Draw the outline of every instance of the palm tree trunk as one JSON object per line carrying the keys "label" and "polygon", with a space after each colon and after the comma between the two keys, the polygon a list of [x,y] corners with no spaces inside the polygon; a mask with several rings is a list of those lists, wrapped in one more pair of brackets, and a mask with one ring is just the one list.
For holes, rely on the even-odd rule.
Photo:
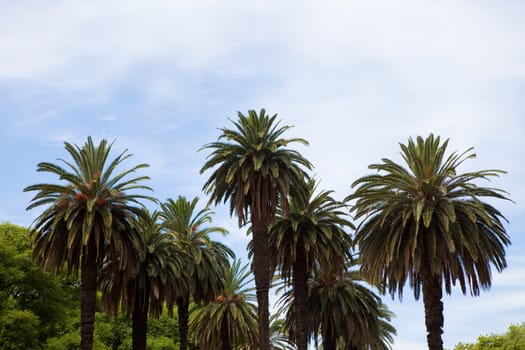
{"label": "palm tree trunk", "polygon": [[258,218],[258,214],[252,212],[251,216],[253,243],[253,269],[255,281],[258,306],[259,343],[259,350],[270,350],[269,317],[269,301],[270,271],[270,252],[268,244],[268,224],[269,220]]}
{"label": "palm tree trunk", "polygon": [[84,251],[81,264],[81,284],[80,288],[81,298],[80,312],[81,310],[80,331],[81,339],[80,350],[91,350],[93,343],[93,337],[95,316],[96,302],[97,272],[98,272],[97,257],[97,251],[94,239],[90,239],[88,246]]}
{"label": "palm tree trunk", "polygon": [[427,332],[427,343],[430,350],[443,350],[443,344],[442,337],[444,320],[443,313],[442,288],[440,276],[432,273],[429,266],[425,266],[422,272],[423,286],[423,297],[425,312],[425,321]]}
{"label": "palm tree trunk", "polygon": [[179,322],[180,344],[180,350],[187,350],[188,340],[188,331],[189,309],[189,297],[178,297],[177,300],[178,312]]}
{"label": "palm tree trunk", "polygon": [[304,250],[304,244],[301,238],[297,244],[296,248],[297,254],[296,259],[293,264],[293,278],[294,298],[295,316],[296,314],[295,325],[295,334],[297,350],[307,350],[309,334],[308,335],[307,311],[308,289],[308,274],[307,263]]}
{"label": "palm tree trunk", "polygon": [[132,317],[132,346],[133,350],[146,350],[147,340],[147,323],[149,307],[149,302],[145,300],[145,296],[149,295],[149,291],[146,289],[145,291],[137,293],[135,301],[134,306]]}

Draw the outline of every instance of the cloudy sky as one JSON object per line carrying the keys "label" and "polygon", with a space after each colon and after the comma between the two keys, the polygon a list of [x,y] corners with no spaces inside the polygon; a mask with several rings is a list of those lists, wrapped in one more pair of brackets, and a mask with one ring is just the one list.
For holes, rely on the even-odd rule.
{"label": "cloudy sky", "polygon": [[[464,165],[463,170],[498,168],[509,172],[491,183],[509,192],[515,203],[496,203],[509,220],[507,228],[513,242],[508,251],[509,268],[501,275],[495,275],[492,290],[475,299],[457,294],[445,298],[445,345],[450,348],[459,341],[473,341],[480,334],[505,331],[509,324],[525,321],[525,259],[524,252],[525,151],[525,23],[523,19],[525,1],[504,1],[276,1],[23,1],[1,1],[0,22],[0,146],[2,199],[0,203],[0,220],[30,226],[38,211],[24,211],[32,195],[21,192],[25,186],[51,179],[35,172],[37,162],[66,157],[62,141],[84,144],[87,136],[115,140],[115,153],[126,148],[134,155],[128,165],[145,162],[151,164],[146,173],[158,199],[181,196],[207,198],[200,192],[206,176],[198,173],[207,153],[196,150],[219,137],[219,127],[230,126],[238,111],[265,108],[272,114],[278,113],[283,125],[294,125],[287,136],[307,138],[311,145],[296,148],[313,162],[323,188],[334,190],[340,200],[351,192],[350,184],[358,177],[368,173],[367,166],[385,157],[399,159],[399,144],[412,136],[434,133],[450,140],[450,151],[474,147],[478,157]],[[422,302],[414,302],[408,289],[402,302],[385,299],[397,316],[393,323],[399,332],[393,349],[406,350],[425,348],[425,337]],[[238,228],[224,207],[216,207],[215,223],[227,227],[231,234],[223,239],[245,258],[246,230]]]}

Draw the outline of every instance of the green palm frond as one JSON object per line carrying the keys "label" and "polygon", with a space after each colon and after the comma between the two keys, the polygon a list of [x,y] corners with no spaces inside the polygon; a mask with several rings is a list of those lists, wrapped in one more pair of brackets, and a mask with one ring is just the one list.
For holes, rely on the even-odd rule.
{"label": "green palm frond", "polygon": [[207,350],[225,348],[223,343],[227,343],[232,349],[245,349],[248,344],[257,344],[258,334],[256,305],[252,302],[256,299],[252,288],[247,287],[253,283],[249,272],[248,265],[241,265],[240,261],[235,260],[230,267],[226,266],[223,271],[225,278],[223,289],[219,291],[213,301],[203,306],[198,305],[192,310],[193,317],[190,323],[190,327],[193,331],[193,336],[200,349]]}
{"label": "green palm frond", "polygon": [[382,286],[393,296],[397,293],[401,298],[406,281],[413,288],[417,298],[420,293],[420,277],[424,264],[434,274],[442,277],[446,292],[450,294],[452,285],[459,284],[463,293],[479,294],[480,290],[489,288],[491,284],[491,265],[499,272],[506,268],[505,247],[511,243],[502,223],[507,220],[496,208],[481,199],[498,199],[509,200],[507,193],[499,189],[481,186],[481,182],[506,173],[496,169],[461,173],[458,168],[467,160],[476,157],[471,148],[462,153],[454,152],[446,157],[447,140],[443,142],[432,134],[425,139],[421,137],[409,140],[407,145],[401,144],[401,154],[404,164],[398,164],[388,159],[383,159],[382,163],[369,165],[371,170],[378,170],[376,174],[361,177],[352,184],[356,191],[345,199],[354,202],[352,209],[357,220],[362,219],[355,237],[363,259],[362,271],[375,283]]}
{"label": "green palm frond", "polygon": [[128,315],[137,311],[136,308],[147,310],[154,317],[158,317],[162,311],[164,305],[171,314],[177,296],[184,290],[190,289],[191,281],[190,271],[186,270],[187,262],[190,258],[184,250],[179,249],[171,236],[163,232],[158,221],[160,213],[152,212],[149,219],[140,219],[137,226],[143,240],[134,246],[135,251],[139,257],[137,264],[133,269],[134,273],[130,276],[125,269],[122,273],[115,273],[111,266],[113,260],[108,260],[104,266],[100,280],[102,295],[102,303],[107,312],[114,315],[118,313],[120,306]]}
{"label": "green palm frond", "polygon": [[[331,339],[337,343],[337,349],[364,349],[386,350],[390,349],[396,332],[390,322],[394,315],[374,292],[366,286],[364,281],[357,271],[353,269],[355,262],[346,264],[341,272],[340,266],[326,266],[322,269],[318,269],[311,275],[308,285],[308,327],[310,335],[315,339],[320,339],[327,342]],[[282,295],[279,302],[278,314],[286,315],[285,327],[292,333],[295,326],[294,294],[291,290],[286,290]]]}
{"label": "green palm frond", "polygon": [[271,227],[269,235],[269,244],[273,253],[272,258],[272,267],[280,271],[281,277],[288,281],[292,276],[293,265],[299,253],[298,249],[303,248],[309,270],[313,271],[317,264],[327,265],[338,264],[343,264],[345,260],[351,258],[352,241],[350,236],[344,229],[349,228],[353,229],[353,225],[347,218],[346,205],[333,199],[331,195],[332,191],[317,191],[317,183],[312,179],[306,182],[305,191],[301,191],[289,197],[289,211],[285,214],[280,212],[275,222]]}
{"label": "green palm frond", "polygon": [[291,127],[280,126],[276,114],[270,117],[263,108],[259,113],[253,110],[249,111],[247,117],[239,112],[237,121],[232,121],[236,129],[222,128],[218,141],[206,144],[201,150],[205,149],[212,150],[200,172],[213,171],[202,189],[211,196],[210,203],[230,202],[230,212],[238,216],[240,225],[244,224],[248,218],[249,209],[260,218],[265,217],[273,217],[280,199],[285,200],[290,191],[290,184],[296,184],[301,183],[306,174],[303,168],[311,170],[311,164],[296,151],[285,148],[292,143],[301,143],[307,145],[307,141],[299,138],[287,139],[281,138],[282,134]]}
{"label": "green palm frond", "polygon": [[213,212],[208,209],[197,210],[198,197],[190,201],[180,195],[176,200],[170,199],[161,204],[161,211],[159,215],[162,231],[171,236],[177,246],[185,252],[191,258],[187,260],[185,269],[190,272],[192,282],[190,288],[184,292],[188,297],[192,296],[196,303],[210,300],[221,289],[224,282],[223,267],[229,265],[229,258],[234,256],[233,251],[225,245],[210,239],[209,234],[214,233],[227,234],[226,230],[220,227],[208,226],[212,221]]}
{"label": "green palm frond", "polygon": [[151,190],[148,186],[140,185],[143,181],[149,179],[146,175],[129,179],[130,174],[149,165],[141,164],[124,171],[116,176],[112,176],[115,169],[119,167],[123,161],[131,156],[126,150],[108,163],[109,156],[112,145],[103,140],[96,146],[90,136],[82,147],[66,142],[64,146],[72,160],[59,159],[63,166],[47,162],[38,163],[37,171],[50,173],[56,175],[62,183],[41,183],[26,187],[23,191],[36,192],[27,210],[43,206],[44,210],[33,222],[33,250],[35,260],[45,268],[58,270],[67,264],[68,271],[79,272],[81,258],[87,254],[88,244],[92,239],[95,243],[98,263],[101,264],[106,254],[128,254],[124,250],[131,249],[134,240],[138,239],[135,225],[138,218],[145,216],[141,201],[145,199],[155,201],[154,198],[138,193],[130,192],[136,190]]}

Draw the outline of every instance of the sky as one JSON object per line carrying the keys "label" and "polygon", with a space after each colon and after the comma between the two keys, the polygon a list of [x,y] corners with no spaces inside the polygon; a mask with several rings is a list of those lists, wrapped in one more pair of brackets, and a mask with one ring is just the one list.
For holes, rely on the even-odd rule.
{"label": "sky", "polygon": [[[525,187],[521,184],[525,176],[525,105],[522,98],[525,92],[525,1],[400,0],[396,1],[211,1],[162,1],[0,0],[0,185],[2,190],[0,220],[30,226],[39,210],[25,211],[32,195],[21,190],[31,184],[57,180],[35,170],[38,162],[67,157],[63,141],[82,145],[88,137],[113,141],[114,156],[125,149],[134,155],[126,164],[147,163],[151,166],[140,174],[150,176],[153,195],[162,201],[180,195],[201,198],[202,207],[208,200],[201,190],[207,176],[198,174],[207,154],[197,149],[216,140],[222,127],[231,127],[239,111],[265,108],[271,115],[277,113],[282,124],[295,126],[284,136],[305,138],[310,146],[293,146],[313,163],[322,188],[333,190],[339,200],[351,193],[353,180],[370,173],[367,167],[385,157],[400,161],[398,144],[417,136],[432,133],[450,141],[449,151],[463,151],[472,146],[478,158],[466,162],[460,170],[501,169],[509,172],[487,184],[508,191],[513,202],[495,202],[509,221],[506,227],[513,243],[507,251],[508,268],[501,274],[494,272],[492,289],[475,298],[457,292],[445,297],[445,346],[451,348],[458,342],[474,341],[481,334],[504,332],[511,323],[525,322],[525,236]],[[393,349],[413,350],[426,348],[422,301],[415,302],[408,288],[402,301],[383,297],[396,316],[392,323],[398,329]],[[239,256],[246,258],[246,228],[238,228],[236,218],[230,218],[226,204],[214,208],[214,224],[228,228],[230,235],[216,238],[233,247]]]}

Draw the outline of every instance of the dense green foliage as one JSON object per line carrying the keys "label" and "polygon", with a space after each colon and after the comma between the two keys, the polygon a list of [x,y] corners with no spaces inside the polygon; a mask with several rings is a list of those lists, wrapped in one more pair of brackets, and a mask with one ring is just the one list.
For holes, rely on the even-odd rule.
{"label": "dense green foliage", "polygon": [[8,223],[1,223],[0,228],[0,344],[15,344],[11,341],[17,341],[21,348],[37,348],[36,344],[58,334],[67,325],[78,306],[78,286],[64,277],[57,277],[42,270],[31,261],[30,237],[28,229]]}
{"label": "dense green foliage", "polygon": [[520,350],[525,349],[525,323],[517,325],[511,325],[505,334],[495,334],[480,336],[476,343],[458,343],[454,348],[454,350]]}
{"label": "dense green foliage", "polygon": [[[15,350],[19,349],[48,350],[78,350],[80,342],[79,283],[61,274],[55,275],[44,271],[32,262],[31,255],[29,229],[8,223],[1,223],[0,228],[0,341],[3,349]],[[98,307],[96,314],[93,350],[131,350],[131,320],[123,314],[117,318],[109,317]],[[163,350],[175,350],[178,339],[178,318],[170,318],[163,312],[158,320],[150,320],[148,324],[148,349]]]}

